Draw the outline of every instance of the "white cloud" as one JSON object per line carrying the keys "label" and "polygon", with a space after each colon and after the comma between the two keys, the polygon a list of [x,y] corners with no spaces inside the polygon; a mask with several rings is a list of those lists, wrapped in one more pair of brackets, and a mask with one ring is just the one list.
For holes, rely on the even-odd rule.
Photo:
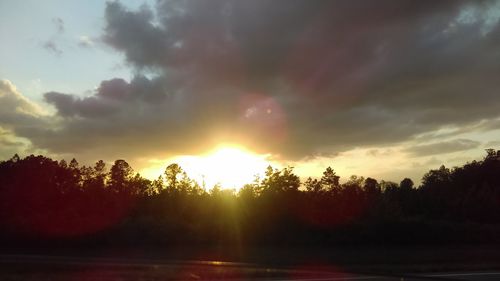
{"label": "white cloud", "polygon": [[38,105],[34,103],[17,91],[17,88],[8,80],[2,79],[0,82],[0,125],[3,119],[11,118],[15,115],[28,115],[33,117],[37,117],[43,115],[43,110]]}
{"label": "white cloud", "polygon": [[78,46],[85,48],[89,48],[94,46],[94,40],[91,38],[85,35],[82,35],[78,37]]}

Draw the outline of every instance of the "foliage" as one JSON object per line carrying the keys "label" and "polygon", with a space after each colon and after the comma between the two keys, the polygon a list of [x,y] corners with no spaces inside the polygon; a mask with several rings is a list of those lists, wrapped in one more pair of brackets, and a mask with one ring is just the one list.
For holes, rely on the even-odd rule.
{"label": "foliage", "polygon": [[[138,229],[152,243],[257,243],[327,243],[352,239],[378,240],[382,234],[393,238],[395,221],[408,228],[408,222],[422,223],[435,221],[466,224],[500,224],[500,151],[488,150],[484,160],[470,162],[460,167],[448,168],[442,166],[425,174],[418,188],[410,178],[404,178],[400,184],[356,176],[352,176],[342,183],[340,178],[331,167],[326,168],[320,178],[308,178],[302,183],[291,167],[278,169],[268,166],[265,176],[243,186],[238,192],[223,189],[218,185],[207,191],[187,175],[177,163],[167,167],[163,176],[151,181],[134,172],[131,166],[124,160],[116,160],[107,172],[105,161],[100,160],[93,166],[81,166],[74,158],[69,164],[63,160],[58,162],[46,157],[30,155],[22,160],[17,154],[9,160],[0,162],[0,229],[13,240],[24,237],[69,238],[113,235],[125,241],[136,241]],[[413,241],[420,239],[439,240],[438,236],[430,236],[423,233],[398,239]],[[483,233],[477,237],[467,232],[462,239],[491,239]],[[362,224],[365,237],[355,232]],[[391,225],[380,230],[379,225]]]}

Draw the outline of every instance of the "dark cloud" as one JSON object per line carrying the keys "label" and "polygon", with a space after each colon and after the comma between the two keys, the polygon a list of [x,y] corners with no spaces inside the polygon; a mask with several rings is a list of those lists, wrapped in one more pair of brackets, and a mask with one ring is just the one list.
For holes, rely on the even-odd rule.
{"label": "dark cloud", "polygon": [[[500,46],[498,16],[488,12],[497,1],[299,1],[283,0],[232,1],[158,1],[155,7],[144,6],[133,12],[118,2],[109,2],[106,8],[103,41],[125,55],[127,62],[137,73],[130,82],[118,78],[104,81],[92,96],[82,98],[64,93],[46,93],[44,99],[56,107],[58,113],[63,119],[56,130],[42,130],[29,136],[40,145],[51,150],[93,149],[96,141],[105,150],[119,142],[130,153],[154,153],[158,151],[181,153],[193,147],[204,148],[219,140],[240,142],[260,151],[270,151],[289,159],[321,153],[330,153],[357,146],[389,144],[409,140],[416,136],[445,127],[466,126],[499,117],[500,99],[497,92],[500,82],[496,77],[500,71],[498,50]],[[472,143],[448,143],[446,147],[464,148]],[[432,146],[421,146],[421,152],[432,150]]]}
{"label": "dark cloud", "polygon": [[122,79],[118,78],[101,82],[100,87],[96,90],[94,95],[88,97],[80,98],[70,94],[54,92],[49,92],[44,94],[45,101],[55,106],[60,116],[65,117],[78,117],[91,119],[96,118],[106,118],[120,111],[127,110],[136,110],[135,106],[143,102],[148,104],[161,103],[166,97],[162,84],[162,80],[158,79],[149,79],[143,76],[137,76],[129,83]]}
{"label": "dark cloud", "polygon": [[405,151],[415,156],[425,156],[443,154],[455,152],[468,150],[479,147],[481,143],[477,141],[466,139],[458,139],[454,140],[422,145],[414,146],[407,149]]}

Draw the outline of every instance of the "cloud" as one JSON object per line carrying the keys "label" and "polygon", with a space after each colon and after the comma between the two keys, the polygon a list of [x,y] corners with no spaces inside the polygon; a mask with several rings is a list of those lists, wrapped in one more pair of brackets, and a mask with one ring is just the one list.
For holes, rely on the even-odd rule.
{"label": "cloud", "polygon": [[56,29],[57,33],[62,34],[60,33],[64,33],[65,29],[64,22],[61,18],[57,17],[56,17],[52,19],[52,23],[53,23]]}
{"label": "cloud", "polygon": [[93,47],[95,43],[94,44],[94,39],[91,38],[87,36],[83,35],[78,38],[78,46],[82,48],[89,48]]}
{"label": "cloud", "polygon": [[42,115],[42,111],[39,106],[32,102],[17,91],[16,87],[8,80],[2,79],[0,81],[0,124],[10,123],[16,119],[26,119],[35,118],[38,116]]}
{"label": "cloud", "polygon": [[143,102],[147,104],[161,103],[166,97],[161,80],[151,80],[143,76],[136,76],[130,83],[118,78],[106,81],[103,81],[93,96],[82,98],[78,98],[73,95],[55,92],[49,92],[44,94],[45,101],[55,106],[59,114],[64,117],[69,117],[78,116],[84,118],[104,118],[135,105],[139,104]]}
{"label": "cloud", "polygon": [[47,40],[47,41],[43,43],[42,47],[49,52],[57,56],[61,56],[63,53],[63,52],[58,46],[54,40]]}
{"label": "cloud", "polygon": [[[124,153],[137,156],[185,153],[192,149],[204,150],[218,141],[239,142],[261,152],[271,152],[287,159],[299,159],[310,155],[328,154],[364,146],[382,146],[411,140],[417,136],[448,127],[466,127],[483,120],[492,120],[499,117],[500,99],[497,91],[500,87],[498,60],[500,26],[487,12],[498,5],[495,1],[304,1],[219,1],[158,1],[156,6],[143,6],[134,12],[119,2],[108,2],[104,12],[105,24],[102,41],[123,54],[136,75],[129,81],[117,77],[102,81],[100,87],[89,96],[83,97],[68,93],[50,92],[45,94],[45,100],[57,109],[57,127],[30,131],[29,138],[37,145],[55,152],[70,151],[99,151],[106,153]],[[448,143],[413,147],[411,153],[441,153],[437,146],[449,151],[471,147],[473,143],[462,140]]]}
{"label": "cloud", "polygon": [[487,142],[484,146],[487,148],[499,148],[500,146],[500,141],[496,140],[497,141],[491,141]]}
{"label": "cloud", "polygon": [[46,115],[41,108],[17,91],[16,87],[8,80],[0,79],[0,159],[10,158],[15,153],[21,153],[31,151],[33,151],[29,140],[21,137],[16,134],[16,130],[27,131],[33,128],[37,129],[43,126],[41,119]]}
{"label": "cloud", "polygon": [[26,154],[31,151],[31,146],[28,140],[20,138],[16,136],[10,131],[5,129],[0,126],[0,161],[11,158],[15,154]]}
{"label": "cloud", "polygon": [[6,132],[9,132],[10,137],[8,138],[11,140],[15,137],[19,137],[18,132],[25,131],[37,130],[48,125],[46,118],[46,114],[38,105],[34,103],[17,91],[16,87],[8,80],[0,79],[0,130],[4,136],[4,142]]}
{"label": "cloud", "polygon": [[53,17],[55,18],[52,18],[52,23],[56,29],[56,33],[49,39],[42,43],[42,48],[56,56],[60,57],[63,53],[63,50],[61,49],[56,41],[56,39],[60,38],[63,34],[65,31],[65,26],[64,22],[61,18],[57,17]]}
{"label": "cloud", "polygon": [[434,143],[414,146],[407,149],[406,148],[406,152],[419,157],[424,156],[444,154],[449,153],[468,150],[479,147],[481,143],[477,141],[466,139],[457,139],[455,140]]}

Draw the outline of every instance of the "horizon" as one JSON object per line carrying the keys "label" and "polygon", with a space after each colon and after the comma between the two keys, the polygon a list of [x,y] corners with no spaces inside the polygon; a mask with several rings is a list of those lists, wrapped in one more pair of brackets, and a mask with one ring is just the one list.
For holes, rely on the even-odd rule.
{"label": "horizon", "polygon": [[[398,184],[404,180],[409,179],[414,183],[416,188],[420,187],[424,178],[429,172],[438,170],[442,167],[453,170],[475,162],[479,162],[484,160],[485,156],[479,159],[472,159],[455,166],[448,166],[444,164],[437,165],[424,172],[419,178],[415,178],[404,176],[399,179],[376,178],[361,174],[356,174],[344,175],[338,172],[334,166],[327,166],[322,170],[315,174],[300,174],[296,171],[301,171],[300,167],[275,165],[271,162],[262,162],[261,170],[256,173],[245,173],[242,179],[241,173],[236,172],[236,177],[231,177],[221,180],[218,176],[225,175],[220,171],[215,172],[215,177],[207,177],[210,173],[205,169],[210,169],[210,158],[222,150],[220,149],[215,149],[210,153],[205,154],[201,156],[179,156],[170,162],[160,161],[165,166],[159,167],[154,167],[149,171],[138,171],[131,165],[134,175],[138,175],[152,182],[161,178],[165,182],[165,175],[167,167],[172,164],[179,165],[182,171],[200,187],[205,191],[209,191],[215,188],[220,188],[224,190],[231,190],[237,193],[241,189],[248,184],[257,184],[266,177],[265,172],[269,167],[276,171],[282,171],[285,169],[290,169],[299,177],[301,189],[305,188],[308,179],[316,180],[320,180],[326,170],[331,168],[339,178],[339,183],[344,184],[355,178],[362,181],[369,179],[374,179],[379,183],[391,183]],[[77,161],[79,167],[93,167],[98,161],[103,161],[106,165],[104,169],[107,173],[110,172],[110,168],[119,160],[123,160],[127,163],[127,159],[116,159],[112,161],[107,161],[100,159],[93,163],[81,163],[75,158],[71,158]],[[18,155],[17,153],[8,159],[0,159],[0,163],[14,159],[16,156],[22,159],[29,156],[36,156],[48,157],[43,155]],[[65,163],[69,163],[71,159],[54,159],[48,158],[60,164],[64,161]],[[221,164],[226,168],[233,164],[232,162],[223,163]],[[241,170],[239,166],[234,166],[232,172]],[[189,165],[194,159],[196,164],[190,167]],[[485,149],[486,153],[491,150],[496,152],[496,149]],[[183,167],[183,163],[187,165]]]}

